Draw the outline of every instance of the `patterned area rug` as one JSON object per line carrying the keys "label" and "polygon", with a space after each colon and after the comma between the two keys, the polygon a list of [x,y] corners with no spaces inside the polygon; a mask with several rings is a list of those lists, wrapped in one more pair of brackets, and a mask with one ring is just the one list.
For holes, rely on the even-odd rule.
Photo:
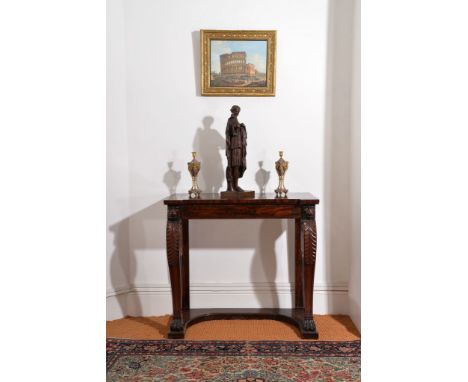
{"label": "patterned area rug", "polygon": [[360,341],[341,342],[325,341],[199,341],[173,340],[141,340],[107,339],[107,381],[164,381],[261,382],[320,381],[327,382],[350,381],[360,381]]}

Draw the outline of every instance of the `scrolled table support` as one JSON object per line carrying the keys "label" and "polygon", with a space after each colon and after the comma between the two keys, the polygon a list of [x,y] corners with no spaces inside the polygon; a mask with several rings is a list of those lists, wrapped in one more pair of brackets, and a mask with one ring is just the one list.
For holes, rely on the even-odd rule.
{"label": "scrolled table support", "polygon": [[295,303],[294,307],[297,308],[302,309],[304,300],[303,295],[303,257],[301,235],[301,219],[297,218],[295,221]]}
{"label": "scrolled table support", "polygon": [[[317,237],[315,218],[315,207],[320,201],[310,193],[293,193],[287,198],[278,198],[272,194],[267,194],[256,197],[237,199],[224,199],[218,194],[201,194],[199,198],[190,198],[186,194],[172,195],[163,201],[168,208],[166,236],[167,240],[167,257],[171,285],[173,313],[168,334],[169,338],[179,339],[183,338],[188,327],[201,321],[220,319],[274,319],[297,326],[303,338],[316,339],[318,335],[313,318],[313,291]],[[292,309],[274,308],[204,308],[194,309],[190,308],[189,267],[189,221],[193,219],[294,219],[295,231],[294,237],[295,247],[295,299]]]}
{"label": "scrolled table support", "polygon": [[302,207],[301,220],[303,243],[303,282],[304,310],[303,333],[309,338],[318,338],[318,335],[313,318],[313,292],[317,242],[317,232],[315,218],[315,205],[307,205]]}
{"label": "scrolled table support", "polygon": [[181,245],[183,229],[180,207],[168,207],[168,216],[166,234],[167,258],[168,262],[171,286],[173,307],[173,316],[170,323],[170,331],[173,339],[180,333],[180,337],[183,337],[184,333],[184,324],[182,314],[182,287],[181,268],[182,264],[181,257]]}
{"label": "scrolled table support", "polygon": [[190,309],[190,299],[189,276],[189,221],[186,219],[182,219],[182,232],[181,255],[181,267],[182,289],[182,310]]}

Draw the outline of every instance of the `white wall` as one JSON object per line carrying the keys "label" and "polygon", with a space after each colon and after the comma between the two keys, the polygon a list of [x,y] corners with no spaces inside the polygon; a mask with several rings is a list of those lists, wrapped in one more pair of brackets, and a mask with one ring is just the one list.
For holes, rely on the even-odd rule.
{"label": "white wall", "polygon": [[[339,211],[330,207],[331,199],[349,191],[349,180],[341,191],[330,194],[330,158],[325,152],[327,146],[340,157],[340,165],[348,164],[349,147],[344,153],[335,149],[336,143],[325,132],[336,125],[329,123],[329,79],[327,75],[328,55],[328,0],[266,1],[237,1],[235,8],[217,0],[196,1],[108,0],[108,193],[107,310],[109,319],[130,315],[170,314],[171,308],[165,249],[166,209],[161,200],[173,190],[184,194],[191,185],[186,166],[193,150],[199,151],[202,164],[200,184],[203,190],[225,188],[223,137],[230,106],[238,103],[242,109],[239,119],[248,126],[248,168],[241,183],[242,188],[258,190],[259,161],[271,176],[266,188],[270,193],[277,185],[274,163],[281,148],[291,164],[285,182],[290,192],[310,191],[322,200],[317,211],[318,235],[315,304],[315,313],[348,313],[347,293],[349,274],[349,232],[342,227],[332,237],[330,221],[325,214]],[[292,256],[292,227],[289,221],[195,221],[190,223],[192,306],[291,306]],[[277,29],[277,70],[276,97],[200,97],[199,92],[199,29]],[[228,227],[237,233],[228,237]]]}
{"label": "white wall", "polygon": [[[107,8],[107,147],[107,227],[106,231],[107,243],[107,290],[113,295],[120,290],[127,290],[130,280],[128,276],[129,244],[129,225],[128,218],[131,214],[130,205],[130,170],[126,112],[127,106],[126,55],[124,20],[124,9],[122,1],[109,1]],[[107,299],[107,312],[113,316],[121,314],[125,311],[126,294]]]}
{"label": "white wall", "polygon": [[351,318],[360,331],[361,329],[361,194],[360,190],[361,180],[360,169],[361,165],[360,156],[361,149],[360,145],[361,141],[360,118],[360,53],[360,0],[356,0],[354,19],[353,65],[352,79],[351,110],[351,162],[350,160],[351,168],[351,241],[350,264],[349,296],[350,312]]}
{"label": "white wall", "polygon": [[349,314],[360,330],[360,44],[360,7],[359,0],[330,0],[329,5],[326,118],[325,141],[325,198],[324,209],[326,228],[327,249],[326,258],[329,265],[329,277],[333,280],[336,266],[346,264],[348,270]]}

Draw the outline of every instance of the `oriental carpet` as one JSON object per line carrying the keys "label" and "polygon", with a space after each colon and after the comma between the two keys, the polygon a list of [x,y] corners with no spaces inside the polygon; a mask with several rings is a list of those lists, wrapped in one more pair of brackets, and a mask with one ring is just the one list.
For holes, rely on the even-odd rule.
{"label": "oriental carpet", "polygon": [[203,341],[181,340],[140,340],[107,338],[107,381],[166,381],[259,382],[314,381],[320,382],[360,381],[360,341]]}

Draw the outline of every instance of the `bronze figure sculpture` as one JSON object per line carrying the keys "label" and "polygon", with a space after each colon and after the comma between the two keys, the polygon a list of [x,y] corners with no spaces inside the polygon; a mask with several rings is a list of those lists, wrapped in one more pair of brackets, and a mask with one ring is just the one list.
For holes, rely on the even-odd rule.
{"label": "bronze figure sculpture", "polygon": [[246,157],[247,135],[245,123],[239,123],[237,118],[241,110],[238,105],[235,105],[230,108],[231,114],[227,122],[226,131],[226,154],[228,163],[226,168],[227,190],[221,193],[221,197],[225,198],[238,197],[246,198],[246,197],[254,197],[254,191],[245,191],[239,186],[238,181],[243,175],[246,169]]}

